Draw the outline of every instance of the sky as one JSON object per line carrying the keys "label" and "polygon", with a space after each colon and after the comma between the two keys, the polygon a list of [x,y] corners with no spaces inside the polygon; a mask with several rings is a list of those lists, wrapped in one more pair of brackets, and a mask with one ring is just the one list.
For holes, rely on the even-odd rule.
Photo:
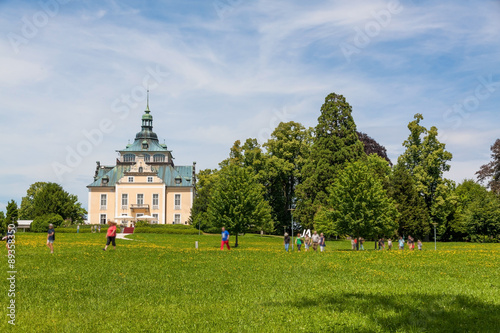
{"label": "sky", "polygon": [[88,186],[92,181],[97,160],[104,165],[114,165],[120,149],[124,149],[140,129],[142,115],[146,106],[146,88],[150,89],[149,104],[154,120],[153,129],[173,153],[176,165],[190,165],[196,160],[198,169],[215,168],[227,156],[234,141],[256,138],[262,145],[281,121],[297,121],[307,127],[315,126],[325,97],[332,92],[343,95],[351,106],[358,130],[366,133],[384,146],[393,163],[404,150],[402,143],[409,136],[408,124],[416,113],[422,113],[424,127],[437,126],[441,140],[453,155],[450,171],[444,176],[457,182],[473,178],[480,166],[490,161],[490,147],[500,135],[500,1],[426,1],[414,0],[304,1],[286,0],[78,1],[59,0],[19,1],[0,1],[0,154],[0,211],[13,199],[19,204],[31,184],[38,181],[57,182],[87,208]]}

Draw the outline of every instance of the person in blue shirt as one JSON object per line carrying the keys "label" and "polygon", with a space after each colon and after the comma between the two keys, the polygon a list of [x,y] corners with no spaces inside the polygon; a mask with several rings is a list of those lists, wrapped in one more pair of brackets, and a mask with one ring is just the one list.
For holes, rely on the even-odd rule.
{"label": "person in blue shirt", "polygon": [[226,229],[225,231],[225,227],[222,227],[222,231],[221,236],[222,236],[221,243],[221,250],[223,250],[225,244],[227,246],[228,250],[230,250],[229,241],[229,233]]}
{"label": "person in blue shirt", "polygon": [[49,227],[47,237],[47,245],[51,251],[52,254],[54,251],[53,244],[55,240],[55,231],[53,225],[54,224],[49,224]]}
{"label": "person in blue shirt", "polygon": [[404,245],[405,241],[403,237],[400,236],[398,243],[399,247],[400,250],[404,250]]}
{"label": "person in blue shirt", "polygon": [[9,224],[8,229],[6,236],[2,238],[2,240],[6,240],[6,247],[8,251],[10,248],[11,243],[13,242],[14,236],[15,231],[13,229]]}

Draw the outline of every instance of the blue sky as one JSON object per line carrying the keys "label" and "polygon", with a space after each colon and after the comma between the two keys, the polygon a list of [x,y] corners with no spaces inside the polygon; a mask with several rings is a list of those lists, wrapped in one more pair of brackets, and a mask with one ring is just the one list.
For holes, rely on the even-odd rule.
{"label": "blue sky", "polygon": [[500,134],[500,1],[438,1],[284,1],[221,0],[211,1],[87,1],[43,0],[39,2],[0,1],[0,112],[1,118],[0,211],[11,198],[20,203],[30,184],[40,180],[58,182],[87,206],[87,186],[92,180],[96,161],[112,166],[119,151],[140,131],[140,119],[146,104],[144,87],[149,85],[154,130],[173,152],[177,165],[188,165],[196,160],[198,169],[213,168],[226,157],[234,141],[254,137],[262,144],[280,121],[297,121],[307,126],[315,126],[324,97],[332,92],[344,95],[353,108],[353,115],[359,130],[368,134],[386,147],[393,163],[403,151],[402,143],[409,134],[407,126],[415,113],[423,113],[425,127],[436,126],[453,159],[447,177],[458,182],[473,177],[480,166],[490,160],[490,147]]}

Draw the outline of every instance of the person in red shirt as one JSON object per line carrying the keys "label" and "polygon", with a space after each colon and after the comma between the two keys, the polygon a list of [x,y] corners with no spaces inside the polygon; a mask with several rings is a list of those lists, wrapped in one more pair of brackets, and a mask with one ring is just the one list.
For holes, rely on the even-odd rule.
{"label": "person in red shirt", "polygon": [[102,249],[105,251],[106,251],[110,243],[112,243],[114,249],[116,249],[116,245],[115,241],[116,235],[116,222],[112,221],[108,221],[108,223],[110,226],[107,231],[107,240],[105,248]]}

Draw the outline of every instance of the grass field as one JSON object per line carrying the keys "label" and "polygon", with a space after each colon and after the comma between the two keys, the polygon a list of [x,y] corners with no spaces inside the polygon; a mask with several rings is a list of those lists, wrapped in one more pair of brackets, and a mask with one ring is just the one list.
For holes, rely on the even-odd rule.
{"label": "grass field", "polygon": [[[0,296],[3,312],[0,331],[39,332],[369,332],[500,332],[500,244],[438,243],[438,252],[431,243],[424,243],[424,251],[351,251],[349,241],[327,241],[327,253],[300,252],[285,253],[282,246],[282,238],[251,235],[240,237],[240,247],[229,251],[219,251],[220,235],[211,236],[138,234],[131,236],[135,241],[117,240],[117,250],[102,251],[106,234],[60,234],[56,237],[55,254],[51,255],[45,244],[46,234],[16,234],[16,327],[8,324],[8,266],[5,247],[2,261],[3,273]],[[195,251],[194,242],[200,241],[200,249]],[[366,242],[366,248],[372,248],[374,243]]]}

